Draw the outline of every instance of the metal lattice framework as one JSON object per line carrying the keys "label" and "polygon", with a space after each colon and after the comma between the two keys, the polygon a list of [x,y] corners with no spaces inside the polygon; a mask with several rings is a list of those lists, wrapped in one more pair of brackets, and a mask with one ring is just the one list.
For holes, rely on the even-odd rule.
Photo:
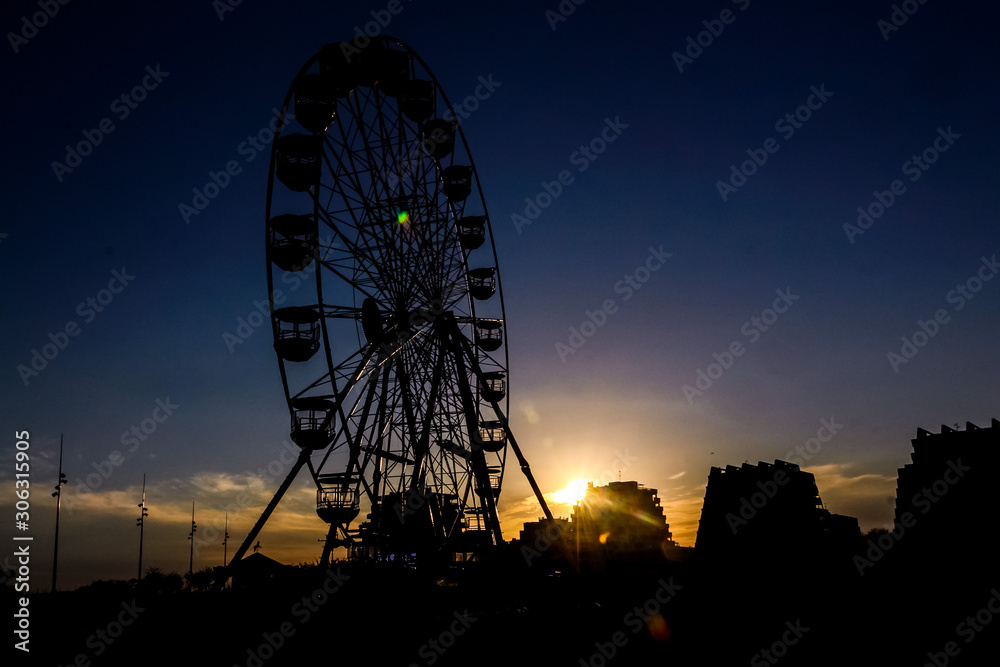
{"label": "metal lattice framework", "polygon": [[[506,322],[496,251],[479,180],[461,128],[437,80],[414,51],[398,40],[381,36],[364,45],[336,43],[326,46],[301,69],[286,97],[272,154],[267,200],[267,261],[274,344],[291,419],[292,439],[303,449],[299,460],[243,545],[249,545],[301,467],[307,466],[317,486],[317,514],[330,525],[322,558],[326,563],[335,547],[348,546],[353,557],[384,561],[449,563],[473,558],[502,543],[497,507],[510,444],[545,511],[549,513],[508,426]],[[349,526],[363,511],[367,517],[356,529]]]}

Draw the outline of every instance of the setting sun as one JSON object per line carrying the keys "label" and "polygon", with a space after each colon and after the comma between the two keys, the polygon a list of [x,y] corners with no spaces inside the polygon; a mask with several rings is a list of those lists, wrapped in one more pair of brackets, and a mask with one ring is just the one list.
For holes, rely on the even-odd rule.
{"label": "setting sun", "polygon": [[588,486],[588,481],[583,479],[575,479],[568,483],[566,487],[554,493],[553,497],[557,502],[567,504],[574,504],[580,500],[585,496]]}

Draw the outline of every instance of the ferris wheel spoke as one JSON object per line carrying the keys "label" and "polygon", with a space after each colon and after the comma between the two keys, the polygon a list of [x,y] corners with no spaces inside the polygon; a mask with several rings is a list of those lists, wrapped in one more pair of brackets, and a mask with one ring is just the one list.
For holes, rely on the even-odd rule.
{"label": "ferris wheel spoke", "polygon": [[[367,266],[362,266],[361,260],[373,257],[374,251],[364,231],[365,224],[357,218],[356,209],[361,210],[371,218],[370,206],[364,195],[365,189],[357,175],[363,172],[358,168],[355,153],[345,149],[351,145],[342,126],[338,124],[344,144],[347,160],[346,164],[340,152],[333,154],[337,159],[341,172],[354,178],[351,182],[353,190],[359,194],[360,198],[351,197],[343,186],[341,179],[334,179],[335,190],[339,192],[346,203],[349,207],[348,211],[353,222],[353,229],[357,232],[358,238],[363,240],[365,246],[362,252],[356,252],[355,256],[359,261],[359,265],[374,281],[377,274],[373,274]],[[343,239],[348,246],[360,250],[357,243],[348,239],[341,233]],[[330,162],[328,156],[324,154],[324,160],[333,174],[337,171]],[[327,138],[327,144],[332,142]],[[355,207],[349,206],[353,202]]]}
{"label": "ferris wheel spoke", "polygon": [[366,438],[367,445],[358,444],[365,453],[361,466],[361,470],[365,470],[370,460],[374,457],[373,466],[374,470],[372,486],[370,488],[369,499],[374,505],[381,494],[381,457],[377,454],[381,447],[380,440],[385,429],[386,413],[388,401],[389,369],[387,365],[383,370],[380,385],[379,401],[377,405],[376,414]]}
{"label": "ferris wheel spoke", "polygon": [[331,379],[331,375],[329,372],[322,375],[317,379],[307,385],[296,393],[290,395],[289,402],[292,402],[298,399],[314,394],[315,389],[329,383],[332,385]]}
{"label": "ferris wheel spoke", "polygon": [[[427,273],[414,269],[419,267],[407,267],[405,263],[406,259],[399,248],[391,242],[383,244],[391,254],[385,261],[395,264],[396,271],[406,271],[411,284],[422,282],[421,277]],[[378,130],[381,140],[378,144],[382,147],[382,164],[377,173],[385,173],[384,165],[387,161],[386,148],[393,145],[391,133],[385,123],[383,115],[379,114],[375,116],[378,122]],[[371,200],[378,201],[391,199],[391,194],[387,176],[377,180],[373,171]],[[369,164],[373,169],[377,163],[376,150],[366,139],[364,145]],[[360,118],[365,118],[365,113],[360,107],[360,102],[355,100],[355,114]],[[375,105],[378,106],[378,92],[373,92],[367,101],[375,100]],[[369,204],[370,215],[374,219],[381,218],[378,212],[372,211]],[[411,295],[413,290],[402,291],[397,289],[397,295],[401,293]],[[405,131],[405,123],[400,122],[400,129],[402,135]],[[415,255],[419,258],[424,249],[422,246]],[[383,186],[384,193],[379,193],[379,186]],[[428,292],[425,284],[422,292]]]}
{"label": "ferris wheel spoke", "polygon": [[410,489],[416,489],[418,482],[422,475],[422,463],[429,450],[432,426],[436,416],[437,398],[443,375],[442,367],[443,353],[443,348],[439,348],[438,362],[434,367],[434,372],[431,382],[430,394],[425,404],[426,408],[419,434],[419,439],[416,444],[414,457],[415,461],[409,485]]}
{"label": "ferris wheel spoke", "polygon": [[[369,140],[372,128],[368,126],[364,111],[361,106],[361,94],[351,97],[354,105],[353,110],[360,126],[366,130],[359,134],[369,170],[369,180],[368,201],[379,201],[383,198],[379,196],[379,186],[384,185],[387,191],[388,183],[381,180],[376,168],[377,163],[372,144]],[[371,91],[365,101],[367,106],[371,96],[378,93]]]}
{"label": "ferris wheel spoke", "polygon": [[[372,284],[377,286],[379,283],[376,268],[372,263],[358,261],[354,266],[355,269],[359,269],[365,274]],[[339,226],[331,224],[331,227],[345,245],[348,251],[352,251],[358,253],[360,250],[351,239],[347,237]],[[335,266],[329,263],[324,262],[322,263],[347,284],[357,284],[357,277],[349,278]],[[372,294],[359,290],[365,293],[365,297],[372,297]],[[328,217],[324,214],[320,214],[325,218]]]}
{"label": "ferris wheel spoke", "polygon": [[383,175],[387,196],[393,188],[389,184],[390,166],[392,162],[390,155],[405,142],[405,137],[402,133],[402,125],[398,141],[394,142],[393,139],[396,135],[386,126],[381,95],[376,89],[372,89],[372,94],[375,98],[376,106],[380,112],[376,114],[375,119],[381,141],[381,157],[378,172]]}
{"label": "ferris wheel spoke", "polygon": [[[347,471],[348,478],[352,471],[352,463],[356,465],[356,449],[359,439],[367,421],[372,401],[377,385],[374,379],[376,376],[369,374],[365,376],[368,387],[367,391],[359,392],[352,406],[342,418],[339,430],[335,433],[333,445],[326,450],[317,468],[323,469],[332,453],[338,448],[338,442],[346,441],[350,450],[350,461]],[[349,430],[351,426],[358,407],[363,398],[366,402],[360,417],[360,425],[355,428],[355,435],[352,439],[352,434]]]}

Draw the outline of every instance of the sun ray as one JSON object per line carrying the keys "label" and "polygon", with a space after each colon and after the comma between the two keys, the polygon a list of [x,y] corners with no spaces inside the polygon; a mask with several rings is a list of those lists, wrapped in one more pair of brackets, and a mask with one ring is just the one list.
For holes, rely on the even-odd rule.
{"label": "sun ray", "polygon": [[553,493],[553,499],[557,502],[572,505],[584,498],[588,487],[588,481],[584,479],[575,479],[568,483],[566,487]]}

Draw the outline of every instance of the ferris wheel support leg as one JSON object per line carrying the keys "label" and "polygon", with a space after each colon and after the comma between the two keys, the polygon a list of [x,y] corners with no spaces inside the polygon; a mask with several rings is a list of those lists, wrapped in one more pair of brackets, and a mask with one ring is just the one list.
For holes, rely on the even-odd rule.
{"label": "ferris wheel support leg", "polygon": [[[553,516],[531,472],[529,463],[523,454],[509,426],[508,419],[497,401],[490,401],[492,407],[503,426],[510,444],[518,460],[522,472],[525,476],[537,499],[546,518],[552,520]],[[477,359],[466,339],[463,345],[463,349],[469,360],[472,369],[480,383],[485,383],[484,376]]]}
{"label": "ferris wheel support leg", "polygon": [[227,567],[227,578],[231,575],[233,566],[241,560],[260,531],[301,468],[309,459],[309,454],[307,450],[302,450],[297,460],[258,520],[237,551]]}
{"label": "ferris wheel support leg", "polygon": [[437,404],[443,372],[445,348],[442,346],[439,351],[432,381],[431,391],[427,406],[426,412],[423,418],[421,435],[415,453],[415,461],[409,487],[411,493],[417,490],[421,479],[422,464],[425,456],[428,452],[430,447],[431,427],[435,416],[434,407]]}
{"label": "ferris wheel support leg", "polygon": [[498,403],[492,402],[493,407],[496,413],[503,425],[507,435],[508,441],[512,448],[517,458],[522,472],[525,476],[535,495],[541,507],[546,518],[552,520],[553,516],[531,472],[529,463],[523,455],[509,426],[506,416],[502,411]]}
{"label": "ferris wheel support leg", "polygon": [[324,546],[321,559],[320,564],[325,567],[329,565],[329,561],[333,548],[332,543],[336,540],[338,525],[333,523],[331,523]]}
{"label": "ferris wheel support leg", "polygon": [[[499,522],[499,517],[495,499],[492,493],[483,493],[483,504],[486,510],[486,522],[493,536],[495,546],[500,547],[503,543],[502,532]],[[462,382],[458,386],[461,395],[470,439],[478,436],[478,424],[474,402],[470,389],[466,383]],[[490,485],[485,456],[481,447],[474,447],[471,456],[473,472],[480,489],[490,489]],[[454,356],[460,377],[467,377],[462,350],[453,336],[455,343]]]}

